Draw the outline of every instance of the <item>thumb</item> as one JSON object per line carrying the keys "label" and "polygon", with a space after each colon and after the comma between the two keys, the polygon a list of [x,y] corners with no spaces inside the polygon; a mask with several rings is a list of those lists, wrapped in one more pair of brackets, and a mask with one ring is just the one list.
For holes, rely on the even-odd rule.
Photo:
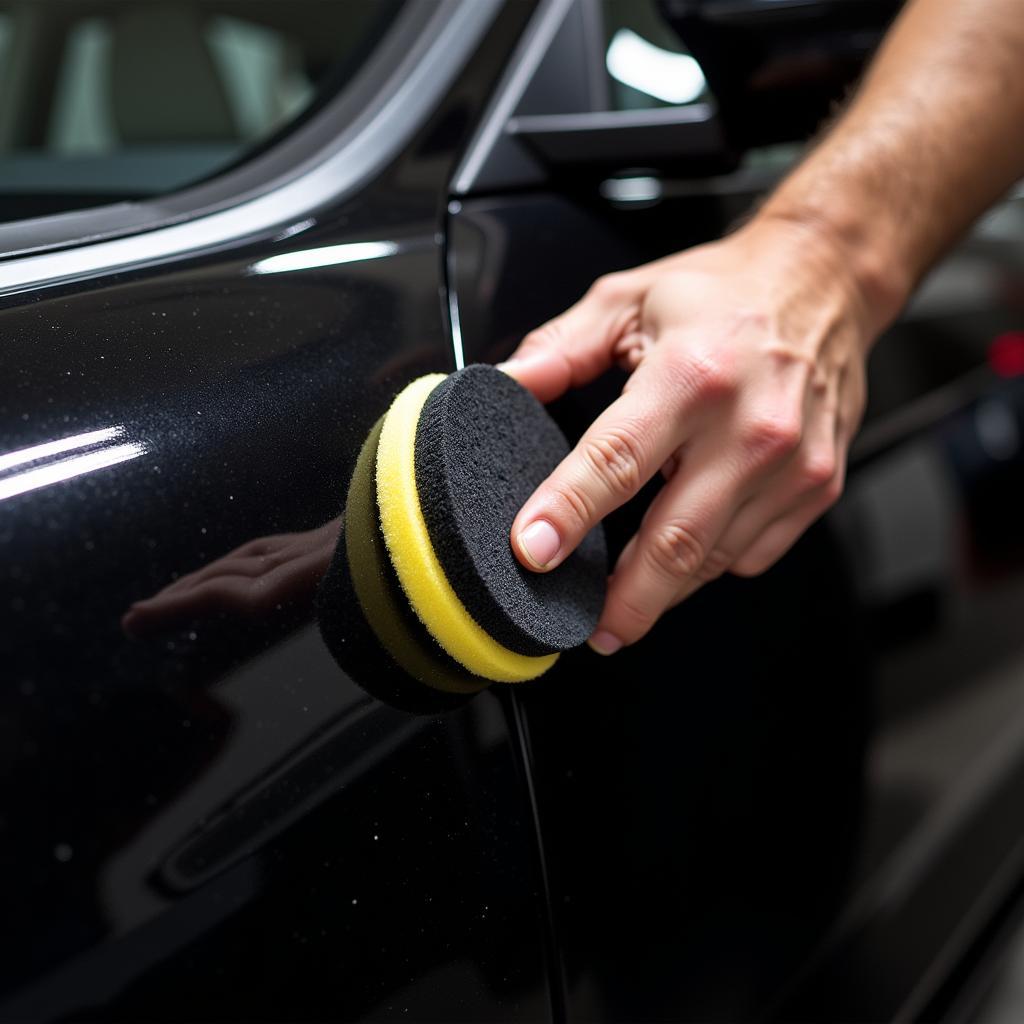
{"label": "thumb", "polygon": [[583,297],[567,311],[526,335],[509,360],[498,365],[545,404],[561,396],[571,387],[578,387],[590,382],[611,367],[617,358],[616,345],[623,336],[636,330],[640,320],[640,310],[643,295],[639,273],[633,271],[607,275],[597,280]]}

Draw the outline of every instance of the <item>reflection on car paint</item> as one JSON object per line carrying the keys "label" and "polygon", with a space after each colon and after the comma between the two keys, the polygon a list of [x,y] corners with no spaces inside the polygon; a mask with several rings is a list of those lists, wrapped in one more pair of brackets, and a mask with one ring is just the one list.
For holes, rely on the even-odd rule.
{"label": "reflection on car paint", "polygon": [[287,611],[299,620],[308,620],[313,606],[313,596],[334,551],[342,521],[340,516],[313,530],[256,538],[203,566],[175,580],[151,596],[135,601],[121,618],[121,626],[129,636],[142,637],[163,633],[188,625],[200,626],[206,621],[232,619],[256,623],[263,617]]}
{"label": "reflection on car paint", "polygon": [[[314,617],[341,669],[371,694],[403,710],[433,714],[458,707],[488,684],[473,677],[440,650],[427,650],[417,643],[409,608],[394,590],[398,585],[383,554],[383,540],[371,506],[352,510],[351,503],[344,513],[313,530],[254,539],[167,585],[152,596],[134,601],[121,618],[121,627],[130,638],[152,639],[185,630],[190,638],[213,634],[219,642],[225,627],[235,623],[258,628],[261,622],[279,624],[282,617],[303,624]],[[353,520],[360,524],[358,547],[353,547]],[[330,586],[322,585],[333,560],[336,565]]]}
{"label": "reflection on car paint", "polygon": [[387,241],[346,243],[280,254],[257,261],[249,267],[249,272],[255,274],[267,274],[289,272],[383,258],[397,254],[402,250],[398,243]]}
{"label": "reflection on car paint", "polygon": [[[106,442],[124,437],[125,429],[122,425],[57,439],[0,455],[0,501],[124,462],[146,453],[146,447],[142,442],[130,441],[108,446]],[[67,456],[68,452],[79,452],[85,448],[93,448],[89,453]]]}

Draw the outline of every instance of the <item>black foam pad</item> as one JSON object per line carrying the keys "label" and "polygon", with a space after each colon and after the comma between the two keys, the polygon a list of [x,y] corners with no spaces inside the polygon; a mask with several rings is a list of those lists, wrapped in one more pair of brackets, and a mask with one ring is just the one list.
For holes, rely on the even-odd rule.
{"label": "black foam pad", "polygon": [[[360,452],[351,478],[338,545],[318,591],[318,619],[324,640],[341,667],[368,692],[391,705],[417,713],[436,713],[462,706],[469,697],[487,684],[469,674],[435,643],[409,607],[389,559],[379,525],[375,480],[375,459],[382,421],[375,423]],[[358,573],[363,600],[359,596],[354,578]]]}
{"label": "black foam pad", "polygon": [[508,540],[512,522],[525,501],[570,450],[565,438],[543,406],[510,376],[490,366],[472,365],[448,377],[431,393],[420,416],[415,445],[416,487],[432,545],[455,592],[475,620],[498,642],[518,654],[536,656],[567,650],[584,642],[595,628],[603,602],[607,571],[607,555],[603,529],[598,525],[560,566],[546,573],[528,571],[518,561]]}

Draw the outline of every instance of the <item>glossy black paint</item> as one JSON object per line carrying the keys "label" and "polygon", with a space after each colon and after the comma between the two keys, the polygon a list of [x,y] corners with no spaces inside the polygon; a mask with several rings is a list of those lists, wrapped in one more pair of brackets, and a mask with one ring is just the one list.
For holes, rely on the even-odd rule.
{"label": "glossy black paint", "polygon": [[[518,3],[503,14],[473,62],[401,160],[359,195],[279,237],[165,266],[8,297],[0,316],[5,345],[0,434],[4,453],[104,429],[112,436],[68,455],[101,458],[123,445],[124,461],[8,497],[3,504],[0,605],[3,609],[3,933],[0,1014],[4,1019],[165,1019],[546,1018],[550,1012],[542,877],[517,729],[493,693],[444,718],[411,717],[370,700],[333,662],[312,619],[315,587],[335,543],[343,495],[360,440],[400,385],[417,374],[454,365],[444,314],[443,188],[474,117],[531,7]],[[260,260],[348,242],[393,242],[381,257],[314,269],[260,273]],[[167,586],[196,570],[223,574],[228,587],[214,598],[182,607]],[[276,571],[250,583],[223,556],[243,545],[270,552]],[[162,595],[145,622],[125,617],[134,602]]]}

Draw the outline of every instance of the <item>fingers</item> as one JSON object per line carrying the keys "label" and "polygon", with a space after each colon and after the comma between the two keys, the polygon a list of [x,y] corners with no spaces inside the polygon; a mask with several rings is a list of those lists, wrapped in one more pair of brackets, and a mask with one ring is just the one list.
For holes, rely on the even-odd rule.
{"label": "fingers", "polygon": [[633,373],[621,397],[596,421],[573,450],[524,505],[512,526],[511,543],[523,565],[542,571],[557,567],[602,518],[631,498],[659,469],[668,481],[617,564],[592,646],[607,653],[642,637],[663,611],[724,571],[748,573],[765,569],[837,498],[843,482],[842,457],[863,406],[863,329],[850,315],[846,290],[786,269],[768,276],[750,272],[750,258],[761,256],[764,236],[747,233],[641,269],[603,279],[573,308],[525,338],[507,369],[544,401],[556,397],[571,386],[587,382],[615,363]]}
{"label": "fingers", "polygon": [[820,499],[816,502],[808,502],[770,525],[738,560],[729,569],[734,575],[750,577],[762,574],[782,558],[803,534],[831,505],[831,501]]}
{"label": "fingers", "polygon": [[763,572],[787,551],[798,538],[840,496],[845,468],[845,438],[837,437],[834,404],[825,395],[814,403],[800,444],[792,456],[724,466],[719,448],[691,453],[691,458],[682,464],[648,511],[637,534],[625,548],[610,582],[605,608],[590,644],[599,653],[608,654],[641,638],[667,609],[692,595],[696,590],[728,570],[744,576]]}
{"label": "fingers", "polygon": [[716,545],[741,497],[744,476],[739,466],[708,459],[701,466],[677,473],[656,498],[638,533],[623,552],[610,581],[605,606],[590,645],[600,653],[609,654],[645,635],[664,611],[701,582],[725,569],[716,562]]}
{"label": "fingers", "polygon": [[258,619],[312,593],[329,560],[322,551],[315,550],[280,565],[261,575],[219,576],[207,578],[192,587],[174,592],[166,590],[152,598],[135,603],[122,618],[121,627],[132,636],[144,636],[151,633],[173,629],[195,621],[217,616],[229,616],[241,619]]}
{"label": "fingers", "polygon": [[512,525],[511,543],[521,562],[529,568],[545,572],[558,566],[601,519],[628,500],[671,459],[685,436],[688,403],[670,392],[652,361],[643,365],[622,395],[599,416],[568,455],[523,506]]}
{"label": "fingers", "polygon": [[543,402],[552,401],[570,388],[586,384],[607,370],[618,360],[629,362],[636,358],[633,354],[641,343],[637,340],[625,350],[615,348],[622,338],[637,333],[642,295],[641,274],[634,271],[608,275],[598,280],[581,300],[564,313],[526,335],[511,357],[500,366]]}
{"label": "fingers", "polygon": [[725,570],[736,571],[736,566],[763,534],[781,520],[803,515],[805,509],[812,509],[811,517],[826,510],[839,496],[845,470],[844,445],[837,436],[834,403],[829,393],[812,402],[802,444],[793,458],[763,482],[760,492],[740,508],[719,542],[716,561]]}
{"label": "fingers", "polygon": [[207,579],[222,576],[255,576],[267,571],[288,558],[288,549],[301,542],[303,534],[293,533],[256,538],[242,545],[194,572],[186,574],[167,586],[161,593],[171,593],[190,588]]}
{"label": "fingers", "polygon": [[255,579],[248,577],[224,576],[210,579],[190,588],[173,592],[166,590],[155,596],[133,604],[121,619],[122,629],[131,636],[140,637],[156,632],[176,628],[194,620],[248,607],[252,603]]}
{"label": "fingers", "polygon": [[254,577],[261,575],[281,562],[281,554],[266,554],[234,557],[230,556],[218,560],[192,573],[187,574],[166,587],[161,593],[169,594],[187,590],[210,579],[229,576]]}
{"label": "fingers", "polygon": [[845,456],[841,455],[834,477],[823,486],[808,493],[803,500],[766,526],[729,568],[735,575],[748,577],[760,575],[781,559],[809,527],[836,503],[842,492],[845,473]]}
{"label": "fingers", "polygon": [[613,346],[613,356],[615,361],[621,369],[630,374],[636,370],[645,357],[649,355],[653,349],[655,343],[654,339],[649,333],[642,331],[633,331],[620,338]]}
{"label": "fingers", "polygon": [[255,539],[200,570],[183,577],[151,597],[134,603],[121,619],[122,628],[129,634],[137,636],[178,627],[186,623],[214,615],[229,615],[241,618],[255,618],[310,595],[329,563],[340,523],[336,518],[315,531]]}

